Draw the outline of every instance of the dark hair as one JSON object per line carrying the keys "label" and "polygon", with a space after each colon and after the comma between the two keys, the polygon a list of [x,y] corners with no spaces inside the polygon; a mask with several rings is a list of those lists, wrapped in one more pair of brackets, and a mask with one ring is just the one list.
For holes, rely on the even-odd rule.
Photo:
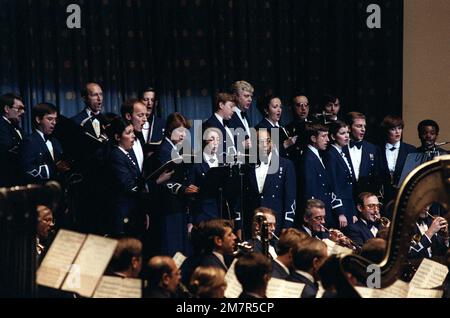
{"label": "dark hair", "polygon": [[309,238],[305,240],[298,243],[294,250],[293,265],[296,270],[308,271],[312,268],[314,259],[322,257],[322,250],[327,248],[326,244],[320,240],[312,238]]}
{"label": "dark hair", "polygon": [[226,232],[226,227],[233,229],[231,222],[227,220],[219,219],[215,219],[206,221],[201,229],[204,233],[202,235],[204,239],[204,252],[212,252],[215,247],[215,241],[214,241],[216,237],[223,239]]}
{"label": "dark hair", "polygon": [[317,137],[318,136],[320,132],[328,132],[328,127],[322,124],[313,124],[307,123],[305,126],[305,137],[307,141],[308,145],[312,143],[311,138],[313,136]]}
{"label": "dark hair", "polygon": [[7,106],[11,108],[14,104],[14,100],[20,100],[23,104],[23,100],[21,96],[17,94],[13,93],[7,93],[0,96],[0,106],[2,110],[1,111],[3,114],[4,110],[4,106]]}
{"label": "dark hair", "polygon": [[267,117],[270,103],[273,99],[277,98],[281,100],[281,98],[277,95],[272,94],[260,98],[257,105],[258,110],[259,110],[263,117]]}
{"label": "dark hair", "polygon": [[329,130],[330,137],[331,136],[336,137],[337,134],[341,128],[344,128],[349,126],[344,122],[339,120],[335,121],[334,121],[328,124]]}
{"label": "dark hair", "polygon": [[387,138],[390,129],[400,126],[403,130],[404,126],[404,122],[403,120],[400,116],[392,115],[387,115],[383,120],[380,126],[385,138]]}
{"label": "dark hair", "polygon": [[115,138],[115,134],[121,136],[122,134],[129,125],[131,125],[131,122],[121,117],[115,117],[117,118],[113,119],[108,127],[106,132],[110,141],[114,144],[118,144],[118,142]]}
{"label": "dark hair", "polygon": [[134,111],[134,105],[138,103],[140,103],[142,104],[141,100],[132,98],[134,99],[131,99],[127,100],[122,104],[121,109],[121,115],[124,119],[125,118],[127,117],[124,115],[128,114],[132,115]]}
{"label": "dark hair", "polygon": [[191,127],[185,117],[181,114],[177,112],[170,114],[167,119],[165,130],[165,136],[170,137],[173,131],[178,128],[182,126],[188,129]]}
{"label": "dark hair", "polygon": [[435,128],[436,132],[436,134],[439,134],[439,126],[436,121],[429,119],[428,119],[421,121],[418,125],[417,130],[418,128],[418,132],[419,138],[421,134],[423,129],[427,126],[431,126]]}
{"label": "dark hair", "polygon": [[337,99],[337,97],[333,95],[329,94],[326,94],[322,96],[320,100],[320,110],[324,110],[326,106],[330,103],[334,103]]}
{"label": "dark hair", "polygon": [[215,106],[214,110],[215,112],[219,110],[220,108],[220,103],[232,102],[235,103],[235,98],[232,94],[221,92],[219,93],[217,93],[215,97]]}
{"label": "dark hair", "polygon": [[142,256],[142,243],[138,239],[132,238],[122,238],[118,240],[118,242],[115,251],[111,260],[111,269],[114,271],[122,271],[126,270],[131,266],[132,258],[134,257],[138,257]]}
{"label": "dark hair", "polygon": [[381,263],[384,257],[387,245],[386,241],[384,239],[378,238],[372,238],[368,240],[367,240],[362,247],[361,251],[360,256],[365,258],[375,263]]}
{"label": "dark hair", "polygon": [[35,119],[37,118],[42,119],[45,115],[50,114],[58,113],[58,109],[54,104],[48,103],[42,103],[35,105],[32,109],[32,119],[33,127],[36,128],[38,124],[37,123]]}
{"label": "dark hair", "polygon": [[238,280],[242,286],[244,291],[253,291],[262,287],[265,287],[264,275],[268,274],[270,275],[272,271],[272,265],[267,257],[260,253],[249,253],[241,256],[236,263],[235,268],[235,273]]}
{"label": "dark hair", "polygon": [[359,205],[364,206],[364,201],[368,198],[373,196],[377,196],[373,193],[369,192],[361,192],[357,197],[356,204]]}
{"label": "dark hair", "polygon": [[139,92],[139,97],[142,99],[145,93],[149,92],[153,92],[155,95],[155,100],[156,98],[156,89],[150,86],[151,87],[147,87],[143,89]]}

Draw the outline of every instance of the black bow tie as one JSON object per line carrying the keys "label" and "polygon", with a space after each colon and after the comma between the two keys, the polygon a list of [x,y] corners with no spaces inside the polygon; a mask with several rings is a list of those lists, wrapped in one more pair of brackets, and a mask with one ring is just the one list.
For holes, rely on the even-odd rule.
{"label": "black bow tie", "polygon": [[228,120],[223,120],[223,123],[224,127],[229,127],[229,125],[230,121]]}
{"label": "black bow tie", "polygon": [[138,141],[139,140],[141,144],[141,145],[145,144],[145,140],[142,132],[139,132],[135,131],[134,133]]}
{"label": "black bow tie", "polygon": [[92,113],[91,112],[91,117],[90,117],[92,121],[96,119],[100,122],[100,113],[96,115]]}
{"label": "black bow tie", "polygon": [[425,220],[426,222],[426,219],[420,218],[417,220],[417,224],[420,226],[421,225],[425,225],[426,224]]}
{"label": "black bow tie", "polygon": [[241,112],[241,115],[243,119],[244,117],[247,121],[248,122],[249,121],[247,112]]}
{"label": "black bow tie", "polygon": [[369,221],[365,221],[367,222],[367,226],[369,230],[376,225],[374,224],[376,223]]}
{"label": "black bow tie", "polygon": [[43,134],[43,135],[45,142],[49,141],[50,139],[50,135],[47,135]]}
{"label": "black bow tie", "polygon": [[361,149],[363,143],[362,139],[361,141],[355,141],[351,140],[350,143],[350,148],[353,148],[355,146],[359,149]]}
{"label": "black bow tie", "polygon": [[389,148],[390,151],[393,151],[397,149],[395,146],[391,146],[393,147]]}

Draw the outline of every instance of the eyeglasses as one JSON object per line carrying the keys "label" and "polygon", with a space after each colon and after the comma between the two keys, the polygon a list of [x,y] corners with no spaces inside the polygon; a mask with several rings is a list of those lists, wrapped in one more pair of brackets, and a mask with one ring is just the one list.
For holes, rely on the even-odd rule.
{"label": "eyeglasses", "polygon": [[295,106],[298,107],[308,107],[309,105],[309,103],[296,103]]}
{"label": "eyeglasses", "polygon": [[376,208],[380,209],[382,208],[382,204],[380,203],[378,204],[370,204],[364,205],[370,209],[376,209]]}
{"label": "eyeglasses", "polygon": [[18,112],[25,112],[25,107],[16,107],[14,106],[9,108],[16,110]]}
{"label": "eyeglasses", "polygon": [[320,221],[325,220],[325,217],[323,216],[318,216],[311,218],[315,221]]}

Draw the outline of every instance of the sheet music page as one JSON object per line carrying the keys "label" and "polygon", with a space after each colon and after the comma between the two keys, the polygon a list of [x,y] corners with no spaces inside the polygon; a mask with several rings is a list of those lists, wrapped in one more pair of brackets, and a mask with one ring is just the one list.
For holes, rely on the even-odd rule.
{"label": "sheet music page", "polygon": [[442,290],[427,289],[417,288],[412,286],[411,285],[408,293],[407,298],[442,298],[443,292]]}
{"label": "sheet music page", "polygon": [[410,283],[410,285],[417,288],[430,289],[441,286],[445,279],[448,273],[448,267],[429,259],[424,259],[421,264]]}
{"label": "sheet music page", "polygon": [[78,256],[75,261],[69,274],[62,287],[63,290],[75,292],[84,297],[92,297],[97,285],[101,278],[113,254],[117,244],[117,240],[89,234]]}
{"label": "sheet music page", "polygon": [[93,298],[142,298],[142,282],[140,279],[128,278],[117,277],[111,276],[103,276],[94,294]]}
{"label": "sheet music page", "polygon": [[268,283],[268,285],[266,293],[268,298],[299,298],[306,284],[291,282],[284,280],[273,278],[271,278]]}
{"label": "sheet music page", "polygon": [[86,235],[66,230],[60,230],[54,240],[50,248],[40,266],[37,272],[37,277],[36,281],[40,285],[58,289],[61,287],[64,279],[69,271],[74,260],[86,238]]}
{"label": "sheet music page", "polygon": [[343,256],[352,254],[354,252],[350,248],[344,247],[337,244],[332,248],[331,253],[328,254],[331,255],[341,255]]}
{"label": "sheet music page", "polygon": [[375,298],[373,297],[374,291],[374,289],[365,287],[360,287],[356,286],[355,288],[356,290],[362,298]]}
{"label": "sheet music page", "polygon": [[373,296],[375,298],[406,298],[408,294],[409,288],[409,284],[398,279],[395,283],[388,287],[384,289],[374,289]]}
{"label": "sheet music page", "polygon": [[173,259],[175,262],[178,269],[182,266],[183,262],[188,258],[180,252],[177,252],[173,257]]}
{"label": "sheet music page", "polygon": [[238,298],[239,296],[242,292],[242,287],[237,278],[234,270],[237,259],[235,259],[228,270],[225,276],[225,280],[227,283],[227,287],[225,291],[225,297],[228,298]]}

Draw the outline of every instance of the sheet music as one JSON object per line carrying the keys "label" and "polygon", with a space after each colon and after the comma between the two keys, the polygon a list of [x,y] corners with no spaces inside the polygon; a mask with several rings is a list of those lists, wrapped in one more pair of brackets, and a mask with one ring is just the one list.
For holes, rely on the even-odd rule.
{"label": "sheet music", "polygon": [[103,276],[94,294],[93,298],[142,298],[142,282],[140,279],[126,278],[110,276]]}
{"label": "sheet music", "polygon": [[429,289],[441,286],[445,279],[448,273],[448,268],[441,264],[434,261],[428,259],[424,259],[421,264],[410,283],[414,287],[418,288]]}
{"label": "sheet music", "polygon": [[86,235],[66,230],[60,230],[57,235],[37,272],[37,284],[57,289],[61,287],[63,281],[70,269],[71,265],[84,242],[86,238]]}
{"label": "sheet music", "polygon": [[353,253],[353,250],[349,249],[349,248],[338,245],[336,242],[332,241],[329,239],[323,239],[322,241],[327,245],[328,255],[349,255]]}
{"label": "sheet music", "polygon": [[235,265],[237,261],[237,259],[235,259],[228,270],[225,276],[225,280],[227,283],[227,287],[225,291],[225,297],[228,298],[238,298],[239,296],[242,292],[242,287],[237,278],[235,274]]}
{"label": "sheet music", "polygon": [[91,297],[95,291],[96,287],[104,272],[113,254],[117,244],[117,240],[89,234],[78,256],[75,261],[69,274],[63,285],[62,289],[66,291],[71,291],[77,293],[82,296]]}
{"label": "sheet music", "polygon": [[268,298],[300,298],[302,292],[305,286],[305,284],[286,281],[281,279],[271,278],[268,283],[266,294]]}
{"label": "sheet music", "polygon": [[177,268],[180,268],[184,262],[187,258],[185,255],[180,252],[178,252],[173,256],[173,260],[175,261]]}
{"label": "sheet music", "polygon": [[424,289],[420,288],[416,288],[412,286],[411,285],[407,297],[410,298],[442,298],[443,292],[442,290]]}
{"label": "sheet music", "polygon": [[407,298],[409,289],[409,284],[398,279],[394,284],[384,289],[378,289],[363,287],[355,287],[355,288],[362,298]]}

